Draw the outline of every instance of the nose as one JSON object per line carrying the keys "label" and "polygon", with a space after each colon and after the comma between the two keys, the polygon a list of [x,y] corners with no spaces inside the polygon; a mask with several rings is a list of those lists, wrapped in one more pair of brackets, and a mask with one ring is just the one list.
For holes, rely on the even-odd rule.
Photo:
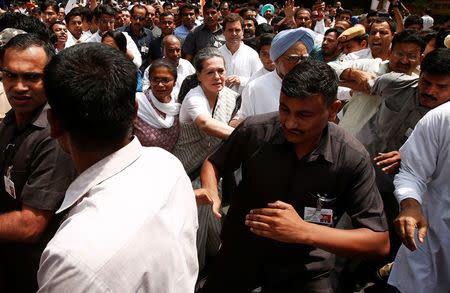
{"label": "nose", "polygon": [[297,123],[296,125],[295,119],[292,119],[294,118],[290,116],[292,115],[287,115],[285,122],[285,127],[288,129],[296,129],[297,127]]}
{"label": "nose", "polygon": [[19,93],[27,92],[29,88],[28,86],[20,76],[17,80],[17,82],[14,87],[13,90]]}

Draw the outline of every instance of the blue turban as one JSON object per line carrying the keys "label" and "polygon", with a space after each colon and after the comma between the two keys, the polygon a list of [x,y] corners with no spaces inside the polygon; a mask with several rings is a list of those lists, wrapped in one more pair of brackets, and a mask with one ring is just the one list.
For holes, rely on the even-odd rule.
{"label": "blue turban", "polygon": [[299,41],[302,41],[306,48],[309,54],[313,48],[314,44],[314,33],[312,30],[301,27],[302,28],[292,29],[282,31],[275,36],[271,44],[270,55],[271,58],[274,62],[282,55],[292,46]]}
{"label": "blue turban", "polygon": [[265,13],[269,8],[272,11],[272,15],[273,13],[274,15],[275,11],[274,5],[270,4],[267,4],[263,6],[261,13],[261,14],[263,17]]}

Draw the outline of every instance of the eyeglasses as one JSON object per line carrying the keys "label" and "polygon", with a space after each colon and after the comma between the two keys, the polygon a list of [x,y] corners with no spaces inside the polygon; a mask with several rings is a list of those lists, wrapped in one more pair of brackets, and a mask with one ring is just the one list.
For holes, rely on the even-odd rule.
{"label": "eyeglasses", "polygon": [[157,78],[151,78],[150,81],[152,84],[157,85],[161,83],[163,85],[167,85],[172,81],[175,79],[165,78],[161,78],[163,79]]}
{"label": "eyeglasses", "polygon": [[405,54],[404,52],[400,51],[394,51],[393,54],[396,57],[401,59],[405,57],[409,60],[414,62],[415,60],[416,62],[419,57],[418,55],[413,53]]}
{"label": "eyeglasses", "polygon": [[288,61],[288,62],[293,63],[297,63],[305,60],[310,57],[309,56],[308,54],[299,55],[297,54],[289,54],[291,55],[287,55],[286,57]]}
{"label": "eyeglasses", "polygon": [[116,20],[110,20],[100,19],[100,22],[103,24],[109,24],[114,25],[115,21]]}
{"label": "eyeglasses", "polygon": [[135,15],[134,15],[131,17],[135,20],[143,21],[146,20],[146,17],[139,16]]}

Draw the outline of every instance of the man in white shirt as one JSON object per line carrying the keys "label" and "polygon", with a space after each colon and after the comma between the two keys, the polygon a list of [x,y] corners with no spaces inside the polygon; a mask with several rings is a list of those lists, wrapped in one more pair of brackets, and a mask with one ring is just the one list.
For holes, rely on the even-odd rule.
{"label": "man in white shirt", "polygon": [[[94,18],[96,23],[98,27],[98,31],[88,38],[85,42],[95,42],[99,43],[102,42],[102,35],[106,32],[114,28],[115,18],[115,11],[113,7],[109,5],[100,4],[95,8],[94,13]],[[123,32],[127,40],[127,50],[133,57],[133,63],[139,68],[142,63],[142,58],[140,53],[135,43],[131,37],[125,32]]]}
{"label": "man in white shirt", "polygon": [[[190,75],[195,73],[195,69],[190,62],[185,59],[181,58],[181,43],[178,37],[174,35],[169,35],[164,37],[162,41],[163,51],[164,58],[171,60],[177,67],[177,78],[176,83],[172,91],[177,95],[185,78]],[[143,91],[149,88],[150,84],[149,73],[149,67],[147,67],[144,73],[143,80]]]}
{"label": "man in white shirt", "polygon": [[65,19],[68,31],[68,38],[64,48],[67,48],[77,43],[79,43],[87,39],[91,34],[89,33],[83,33],[82,26],[83,20],[83,16],[82,9],[79,7],[74,8],[67,14]]}
{"label": "man in white shirt", "polygon": [[387,60],[389,56],[391,43],[394,35],[396,31],[396,23],[392,19],[381,17],[374,20],[370,26],[369,31],[369,39],[368,37],[369,48],[360,50],[349,54],[344,58],[344,61],[350,60],[365,59],[372,59],[379,58],[383,60]]}
{"label": "man in white shirt", "polygon": [[[450,101],[430,111],[420,120],[409,138],[400,150],[402,163],[399,174],[395,178],[394,182],[396,189],[394,194],[399,202],[401,209],[400,214],[395,221],[396,229],[403,243],[397,254],[388,282],[402,292],[428,292],[445,293],[450,291],[450,256],[448,248],[450,240],[450,226],[448,220],[450,216],[450,203],[449,199],[450,189],[449,179],[450,175],[450,137],[448,133],[450,126]],[[449,75],[447,74],[447,88],[443,90],[449,93]]]}
{"label": "man in white shirt", "polygon": [[132,134],[133,119],[136,115],[135,91],[137,80],[137,69],[123,53],[107,45],[84,43],[62,51],[45,70],[44,84],[51,107],[48,114],[52,135],[72,158],[79,175],[69,187],[59,211],[69,212],[58,230],[43,252],[38,274],[39,292],[193,292],[198,272],[196,245],[196,232],[198,225],[195,199],[190,181],[181,164],[174,156],[160,148],[144,148]]}
{"label": "man in white shirt", "polygon": [[251,81],[246,87],[242,94],[242,105],[238,113],[238,117],[232,118],[242,120],[250,116],[278,111],[279,105],[279,95],[281,88],[282,78],[296,65],[308,56],[308,53],[312,50],[314,43],[314,34],[311,30],[303,28],[285,30],[277,34],[273,40],[271,45],[270,54],[271,59],[275,62],[275,70]]}
{"label": "man in white shirt", "polygon": [[226,76],[225,85],[239,93],[242,93],[242,91],[246,85],[250,77],[256,72],[264,66],[259,59],[257,52],[242,42],[244,21],[242,17],[237,14],[232,13],[223,18],[223,33],[226,41],[225,46],[220,47],[219,50],[224,57],[226,69]]}

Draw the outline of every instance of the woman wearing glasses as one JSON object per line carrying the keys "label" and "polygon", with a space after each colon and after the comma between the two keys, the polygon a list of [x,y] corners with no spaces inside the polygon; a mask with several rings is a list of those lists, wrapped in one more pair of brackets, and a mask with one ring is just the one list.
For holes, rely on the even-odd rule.
{"label": "woman wearing glasses", "polygon": [[150,88],[143,93],[137,93],[136,98],[138,102],[138,112],[137,117],[134,123],[134,132],[143,146],[157,146],[165,149],[171,151],[177,140],[179,133],[179,121],[178,116],[180,108],[180,104],[176,100],[176,96],[172,93],[177,77],[177,69],[169,59],[158,59],[152,62],[149,68]]}

